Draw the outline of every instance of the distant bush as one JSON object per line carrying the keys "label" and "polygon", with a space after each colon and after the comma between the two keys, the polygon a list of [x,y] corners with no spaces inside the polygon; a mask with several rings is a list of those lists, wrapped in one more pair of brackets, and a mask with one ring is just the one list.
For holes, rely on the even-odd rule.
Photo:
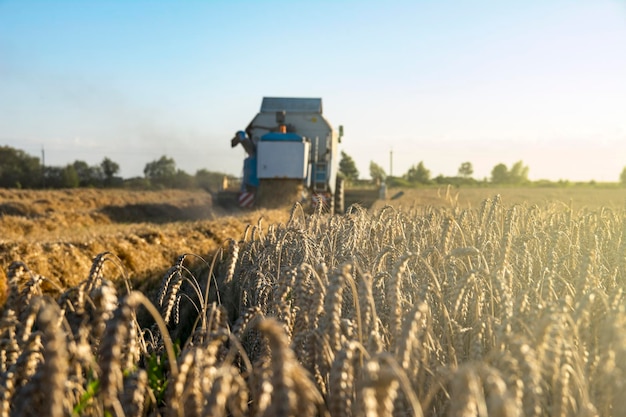
{"label": "distant bush", "polygon": [[468,177],[462,177],[458,176],[452,177],[445,177],[440,175],[434,178],[434,183],[441,185],[451,185],[456,187],[463,186],[475,186],[480,182],[475,179]]}
{"label": "distant bush", "polygon": [[141,190],[146,190],[150,188],[150,182],[147,178],[143,177],[134,177],[123,180],[123,187],[128,189]]}
{"label": "distant bush", "polygon": [[394,177],[388,176],[386,179],[386,185],[389,187],[413,187],[416,185],[408,180],[401,177]]}

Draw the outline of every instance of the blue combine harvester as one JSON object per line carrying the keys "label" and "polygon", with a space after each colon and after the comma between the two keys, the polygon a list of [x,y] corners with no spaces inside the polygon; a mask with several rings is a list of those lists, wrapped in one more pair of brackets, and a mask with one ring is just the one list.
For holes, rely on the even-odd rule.
{"label": "blue combine harvester", "polygon": [[233,147],[241,144],[247,155],[244,161],[244,171],[241,191],[238,196],[238,202],[241,207],[270,207],[275,205],[305,200],[310,201],[313,206],[322,204],[331,212],[343,212],[345,208],[343,180],[338,177],[339,152],[338,148],[343,132],[341,125],[337,133],[322,115],[322,98],[285,98],[265,97],[262,102],[261,109],[244,131],[238,131],[230,142]]}

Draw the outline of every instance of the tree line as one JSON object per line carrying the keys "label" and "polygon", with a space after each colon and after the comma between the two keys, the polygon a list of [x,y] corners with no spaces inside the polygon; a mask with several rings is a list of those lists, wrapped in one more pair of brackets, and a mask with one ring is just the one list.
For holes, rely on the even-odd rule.
{"label": "tree line", "polygon": [[[174,159],[164,156],[146,164],[143,171],[144,177],[124,179],[118,175],[120,168],[119,164],[106,157],[98,164],[90,165],[84,161],[78,160],[64,166],[44,166],[38,157],[31,156],[21,150],[6,146],[0,146],[0,188],[65,188],[92,187],[96,188],[119,187],[148,189],[161,188],[179,188],[183,189],[202,188],[213,192],[221,188],[224,177],[235,178],[222,173],[202,169],[191,175],[178,168]],[[461,162],[456,176],[448,177],[441,175],[433,178],[423,161],[413,165],[402,176],[388,176],[383,168],[372,160],[369,167],[370,177],[377,183],[385,182],[389,186],[411,186],[422,184],[476,185],[481,183],[522,185],[531,183],[528,178],[529,168],[521,160],[508,167],[503,162],[494,166],[489,179],[481,180],[473,178],[474,171],[471,162]],[[352,157],[342,151],[339,166],[339,175],[349,181],[358,181],[360,174]],[[626,187],[626,166],[618,177],[621,184]]]}
{"label": "tree line", "polygon": [[119,187],[148,189],[159,188],[180,188],[184,189],[203,188],[212,191],[219,189],[226,175],[222,173],[209,171],[204,169],[196,171],[195,175],[191,175],[177,168],[175,160],[164,155],[158,159],[147,163],[143,171],[144,177],[124,179],[118,175],[120,168],[119,164],[106,157],[98,164],[90,165],[84,161],[78,160],[64,166],[44,166],[38,157],[31,156],[21,150],[6,146],[0,146],[0,188],[27,188],[31,189],[91,187],[96,188],[104,188]]}
{"label": "tree line", "polygon": [[[459,165],[457,176],[449,177],[441,175],[431,178],[431,171],[427,169],[423,161],[413,165],[402,175],[398,177],[391,177],[387,175],[384,169],[374,161],[370,161],[369,170],[370,177],[377,183],[385,182],[390,186],[410,186],[420,184],[441,184],[464,185],[473,185],[486,182],[501,185],[522,185],[531,183],[528,177],[530,168],[520,160],[514,163],[509,167],[502,162],[493,167],[490,178],[482,180],[473,178],[474,170],[471,162],[464,162]],[[357,181],[360,174],[352,157],[342,151],[339,166],[341,176],[350,181]],[[626,187],[626,166],[620,174],[619,180],[622,185]],[[563,185],[569,183],[565,179],[555,184]]]}
{"label": "tree line", "polygon": [[[441,175],[434,178],[431,177],[431,171],[427,169],[423,161],[413,165],[401,177],[389,177],[381,166],[370,160],[369,171],[370,176],[375,182],[380,183],[384,181],[393,185],[429,184],[434,183],[446,183],[455,182],[459,184],[471,184],[479,182],[472,177],[474,171],[471,162],[464,162],[459,166],[457,176],[453,177],[445,177]],[[522,184],[530,182],[528,178],[529,168],[524,165],[522,161],[518,161],[509,168],[504,164],[500,163],[493,168],[491,175],[490,182],[496,184]],[[339,166],[341,175],[346,179],[352,181],[358,180],[359,176],[359,172],[352,157],[342,151]]]}

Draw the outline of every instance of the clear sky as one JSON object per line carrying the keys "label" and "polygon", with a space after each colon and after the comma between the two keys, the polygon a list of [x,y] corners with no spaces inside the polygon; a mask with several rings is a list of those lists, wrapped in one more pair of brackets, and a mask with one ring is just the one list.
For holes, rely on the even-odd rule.
{"label": "clear sky", "polygon": [[193,175],[200,168],[240,175],[245,151],[229,147],[234,131],[244,128],[258,111],[263,96],[323,97],[325,115],[333,125],[344,125],[342,149],[354,158],[363,177],[369,177],[369,162],[373,160],[389,171],[389,154],[393,149],[393,174],[400,175],[421,160],[434,175],[456,175],[461,162],[471,161],[477,178],[488,177],[494,165],[522,160],[530,167],[530,179],[617,181],[626,161],[626,0],[374,1],[54,1],[0,0],[0,142],[39,157],[43,147],[47,165],[64,165],[78,159],[97,165],[105,156],[120,164],[122,177],[142,175],[145,164],[164,155],[174,158],[178,167]]}

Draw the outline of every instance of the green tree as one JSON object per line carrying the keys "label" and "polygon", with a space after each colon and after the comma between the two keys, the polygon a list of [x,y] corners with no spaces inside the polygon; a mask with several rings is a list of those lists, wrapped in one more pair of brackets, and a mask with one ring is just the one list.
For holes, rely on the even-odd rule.
{"label": "green tree", "polygon": [[460,166],[458,170],[458,174],[460,177],[467,178],[471,178],[474,172],[473,169],[471,162],[463,162]]}
{"label": "green tree", "polygon": [[509,182],[509,173],[508,169],[505,164],[501,163],[495,166],[492,170],[491,175],[491,182],[495,184],[504,184]]}
{"label": "green tree", "polygon": [[182,170],[178,169],[174,177],[171,185],[175,188],[184,189],[190,189],[196,186],[195,177],[190,175]]}
{"label": "green tree", "polygon": [[386,174],[384,170],[381,166],[377,164],[373,161],[371,161],[369,166],[370,176],[372,179],[378,183],[382,183],[385,179],[386,178]]}
{"label": "green tree", "polygon": [[505,164],[501,163],[497,165],[492,169],[491,178],[492,183],[497,184],[523,184],[528,182],[528,174],[529,170],[528,166],[524,166],[523,161],[519,160],[512,165],[510,171]]}
{"label": "green tree", "polygon": [[171,186],[177,173],[175,161],[171,158],[163,156],[159,159],[146,164],[143,172],[146,178],[156,185]]}
{"label": "green tree", "polygon": [[[237,181],[237,179],[229,175],[219,172],[215,172],[209,171],[205,169],[201,169],[196,171],[195,176],[195,185],[207,191],[211,192],[220,190],[231,181]],[[226,185],[224,181],[226,177]]]}
{"label": "green tree", "polygon": [[521,160],[514,163],[511,168],[509,172],[509,181],[514,184],[521,184],[529,182],[528,178],[529,168],[528,166],[524,166]]}
{"label": "green tree", "polygon": [[100,165],[104,178],[104,185],[109,186],[113,184],[115,180],[115,175],[119,172],[120,168],[119,164],[116,163],[107,157],[105,157]]}
{"label": "green tree", "polygon": [[61,181],[62,179],[61,186],[63,188],[77,188],[82,184],[80,183],[81,179],[77,170],[72,164],[68,164],[68,165],[64,167],[61,171]]}
{"label": "green tree", "polygon": [[42,173],[42,168],[40,164],[39,158],[33,157],[27,154],[23,151],[6,146],[0,146],[0,187],[11,188],[16,187],[33,188],[41,185]]}
{"label": "green tree", "polygon": [[345,179],[350,181],[357,180],[359,176],[359,172],[353,159],[343,151],[341,153],[341,158],[339,164],[339,172]]}
{"label": "green tree", "polygon": [[413,182],[421,183],[425,184],[430,182],[430,176],[431,175],[430,170],[426,169],[426,168],[422,160],[416,165],[411,166],[407,172],[404,176],[408,181]]}
{"label": "green tree", "polygon": [[626,186],[626,168],[625,166],[620,175],[620,181],[623,186]]}
{"label": "green tree", "polygon": [[100,166],[90,166],[84,161],[76,160],[72,165],[78,177],[79,182],[79,186],[83,187],[96,186],[101,186],[103,181],[103,173]]}
{"label": "green tree", "polygon": [[45,183],[45,187],[52,188],[63,188],[63,168],[54,166],[46,166],[43,170],[43,174]]}

